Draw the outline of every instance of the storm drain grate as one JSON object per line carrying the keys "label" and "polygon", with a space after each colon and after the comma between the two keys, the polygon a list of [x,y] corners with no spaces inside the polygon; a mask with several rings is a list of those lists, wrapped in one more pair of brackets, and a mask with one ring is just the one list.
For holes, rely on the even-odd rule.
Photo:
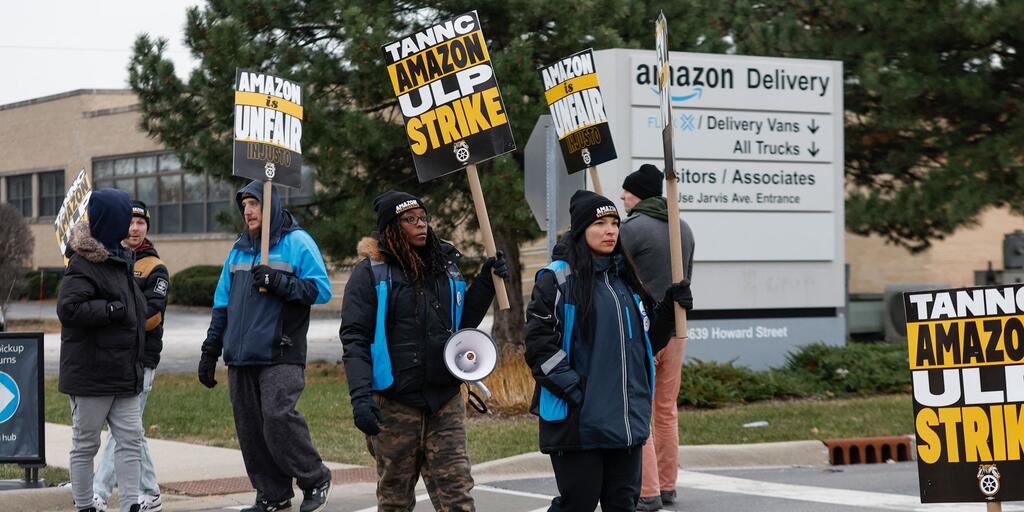
{"label": "storm drain grate", "polygon": [[890,436],[888,437],[854,438],[827,440],[823,441],[829,451],[829,460],[832,465],[884,463],[890,461],[903,462],[912,460],[910,440],[907,436]]}

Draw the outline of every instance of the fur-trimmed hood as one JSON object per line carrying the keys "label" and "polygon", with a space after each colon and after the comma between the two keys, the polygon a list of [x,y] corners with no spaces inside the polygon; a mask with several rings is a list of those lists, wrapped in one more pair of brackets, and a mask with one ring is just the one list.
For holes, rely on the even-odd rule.
{"label": "fur-trimmed hood", "polygon": [[90,262],[99,263],[106,261],[111,255],[101,242],[92,236],[88,220],[81,220],[72,227],[69,243],[69,247],[76,253],[80,255]]}

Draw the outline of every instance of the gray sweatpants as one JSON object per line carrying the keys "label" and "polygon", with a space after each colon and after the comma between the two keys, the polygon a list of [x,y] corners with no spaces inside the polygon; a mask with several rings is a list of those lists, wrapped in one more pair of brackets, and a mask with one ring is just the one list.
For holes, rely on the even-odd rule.
{"label": "gray sweatpants", "polygon": [[115,472],[120,490],[120,507],[122,512],[127,512],[138,500],[140,476],[140,462],[143,431],[138,395],[130,397],[98,396],[70,396],[73,427],[72,448],[70,454],[70,473],[74,502],[77,509],[92,507],[93,501],[94,458],[100,446],[101,431],[105,421],[109,425],[111,434],[117,441],[115,452]]}
{"label": "gray sweatpants", "polygon": [[295,408],[304,387],[304,366],[291,364],[278,364],[269,366],[228,366],[229,388],[238,440],[250,481],[260,497],[272,501],[281,501],[293,497],[292,481],[293,477],[301,489],[310,490],[326,482],[330,477],[330,471],[322,462],[320,455],[312,444],[308,426],[303,417]]}

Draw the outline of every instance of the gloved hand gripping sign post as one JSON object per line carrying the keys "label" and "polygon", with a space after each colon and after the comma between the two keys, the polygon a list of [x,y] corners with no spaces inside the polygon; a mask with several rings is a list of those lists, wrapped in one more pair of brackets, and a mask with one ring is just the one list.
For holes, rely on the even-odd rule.
{"label": "gloved hand gripping sign post", "polygon": [[[444,21],[385,45],[382,49],[392,87],[399,101],[418,179],[423,183],[466,167],[475,207],[487,256],[495,256],[496,251],[476,164],[515,150],[515,144],[477,14],[474,10]],[[500,309],[509,309],[509,304],[503,280],[495,275],[493,279]]]}

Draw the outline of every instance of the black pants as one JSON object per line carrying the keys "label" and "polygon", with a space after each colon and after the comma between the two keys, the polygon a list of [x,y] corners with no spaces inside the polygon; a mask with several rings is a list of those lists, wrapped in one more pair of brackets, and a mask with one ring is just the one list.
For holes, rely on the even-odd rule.
{"label": "black pants", "polygon": [[642,445],[630,449],[594,450],[550,454],[557,486],[560,496],[553,500],[548,512],[594,512],[599,502],[603,512],[635,512],[639,497],[641,484]]}
{"label": "black pants", "polygon": [[294,409],[304,387],[304,368],[300,365],[281,364],[269,366],[229,367],[229,388],[237,434],[247,473],[259,497],[277,502],[294,496],[292,485],[293,477],[301,489],[309,490],[326,482],[330,477],[330,472],[313,446],[308,427],[302,415]]}

